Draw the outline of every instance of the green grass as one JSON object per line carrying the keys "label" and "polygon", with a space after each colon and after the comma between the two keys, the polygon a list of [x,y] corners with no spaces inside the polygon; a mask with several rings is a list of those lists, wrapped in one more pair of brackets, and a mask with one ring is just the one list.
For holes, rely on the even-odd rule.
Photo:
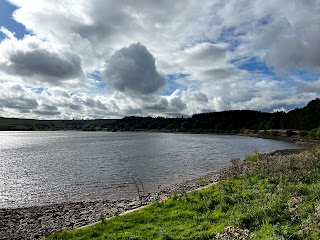
{"label": "green grass", "polygon": [[[320,239],[320,149],[314,149],[297,155],[279,156],[267,156],[256,153],[248,157],[244,165],[237,161],[233,161],[230,170],[230,177],[213,186],[197,192],[178,194],[163,202],[153,204],[141,210],[126,215],[113,218],[84,229],[63,232],[54,234],[46,239],[191,239]],[[241,174],[233,169],[250,169],[246,173]]]}

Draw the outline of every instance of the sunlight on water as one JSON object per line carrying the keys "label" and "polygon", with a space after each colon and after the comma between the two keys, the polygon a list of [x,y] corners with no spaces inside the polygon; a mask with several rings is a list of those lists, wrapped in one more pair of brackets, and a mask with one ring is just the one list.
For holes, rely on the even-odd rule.
{"label": "sunlight on water", "polygon": [[0,207],[9,207],[38,205],[57,202],[91,200],[121,197],[131,197],[136,195],[136,190],[133,184],[132,177],[141,179],[148,191],[154,191],[159,187],[173,184],[211,172],[228,163],[231,158],[244,156],[251,153],[256,149],[262,152],[269,152],[277,149],[296,148],[294,144],[269,140],[239,136],[180,134],[119,132],[121,133],[101,132],[0,132]]}

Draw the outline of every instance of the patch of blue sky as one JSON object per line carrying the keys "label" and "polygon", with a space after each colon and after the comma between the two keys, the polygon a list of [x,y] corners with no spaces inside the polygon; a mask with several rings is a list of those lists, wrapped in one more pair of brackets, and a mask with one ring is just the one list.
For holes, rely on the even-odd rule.
{"label": "patch of blue sky", "polygon": [[42,94],[44,92],[50,96],[53,95],[45,88],[40,88],[42,87],[38,88],[31,88],[31,90],[37,94]]}
{"label": "patch of blue sky", "polygon": [[320,74],[318,73],[313,72],[309,71],[301,70],[296,70],[298,71],[294,71],[292,74],[293,77],[296,78],[306,81],[310,81],[319,80],[320,78]]}
{"label": "patch of blue sky", "polygon": [[[228,43],[229,45],[229,50],[232,51],[236,49],[241,43],[241,36],[243,36],[247,33],[243,30],[246,29],[246,26],[252,24],[250,23],[243,23],[245,24],[235,27],[237,26],[233,26],[227,27],[222,29],[220,35],[215,42],[217,43],[221,42]],[[272,20],[270,15],[268,15],[263,17],[258,20],[258,25],[262,26],[264,25],[268,25],[271,21]]]}
{"label": "patch of blue sky", "polygon": [[181,51],[183,51],[193,47],[201,43],[215,43],[215,42],[210,41],[206,39],[202,39],[200,40],[196,40],[181,44],[180,45],[179,47]]}
{"label": "patch of blue sky", "polygon": [[241,28],[237,28],[233,26],[231,27],[223,28],[223,29],[220,35],[217,39],[217,43],[221,43],[221,42],[229,44],[229,50],[232,51],[236,49],[241,43],[241,36],[245,35],[246,34],[239,29]]}
{"label": "patch of blue sky", "polygon": [[180,46],[180,49],[183,50],[187,49],[198,44],[203,43],[209,43],[214,44],[225,43],[229,44],[229,50],[233,51],[234,49],[240,45],[240,41],[238,37],[239,37],[245,34],[241,32],[235,27],[227,27],[229,28],[224,28],[218,38],[214,39],[207,38],[203,38],[200,40],[194,41],[190,43],[183,45]]}
{"label": "patch of blue sky", "polygon": [[32,91],[36,92],[34,93],[40,94],[45,91],[45,88],[32,88]]}
{"label": "patch of blue sky", "polygon": [[178,80],[182,80],[188,77],[190,75],[186,74],[168,74],[170,75],[166,75],[167,84],[167,88],[165,92],[164,93],[165,96],[169,96],[170,95],[177,89],[186,90],[187,88],[187,87],[182,85],[178,83]]}
{"label": "patch of blue sky", "polygon": [[305,81],[310,81],[319,80],[320,78],[320,74],[311,71],[301,70],[297,70],[289,73],[283,74],[276,74],[273,70],[273,69],[267,66],[264,61],[256,57],[251,57],[253,58],[241,59],[237,59],[230,61],[230,63],[236,66],[240,69],[243,70],[253,73],[253,72],[258,73],[270,78],[270,77],[275,79],[275,78],[280,81],[284,81],[288,82],[293,81],[297,79]]}
{"label": "patch of blue sky", "polygon": [[232,51],[234,50],[241,44],[240,37],[245,34],[235,27],[226,27],[228,28],[223,28],[221,33],[218,38],[214,39],[213,39],[206,37],[189,42],[186,44],[180,46],[180,50],[184,50],[194,46],[201,43],[209,43],[214,44],[225,43],[229,44],[229,50]]}
{"label": "patch of blue sky", "polygon": [[89,78],[95,81],[97,87],[99,88],[103,88],[105,87],[105,83],[102,78],[101,73],[100,71],[93,71],[91,72],[86,74],[88,78]]}
{"label": "patch of blue sky", "polygon": [[1,31],[0,33],[0,42],[6,38],[5,33],[4,35]]}
{"label": "patch of blue sky", "polygon": [[273,76],[275,75],[272,69],[265,64],[265,62],[260,59],[256,57],[251,57],[253,58],[243,59],[239,59],[230,61],[230,63],[236,65],[239,69],[248,71],[249,72],[254,72],[266,75],[270,75]]}
{"label": "patch of blue sky", "polygon": [[270,23],[272,19],[270,15],[267,15],[259,19],[259,22],[258,20],[259,25],[266,25]]}
{"label": "patch of blue sky", "polygon": [[[13,13],[17,8],[5,0],[0,0],[0,26],[2,26],[9,30],[10,32],[15,33],[15,37],[19,39],[23,38],[25,34],[29,34],[29,33],[23,25],[17,22],[13,19]],[[0,33],[0,41],[7,37],[2,33]]]}
{"label": "patch of blue sky", "polygon": [[204,43],[216,44],[219,43],[218,41],[207,38],[201,38],[203,39],[198,39],[187,43],[185,44],[181,44],[180,46],[180,50],[183,51],[187,49],[191,48],[199,44]]}

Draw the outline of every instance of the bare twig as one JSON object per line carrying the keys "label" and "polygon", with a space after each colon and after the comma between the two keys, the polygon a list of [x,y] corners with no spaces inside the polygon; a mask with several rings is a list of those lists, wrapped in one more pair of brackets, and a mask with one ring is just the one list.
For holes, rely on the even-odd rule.
{"label": "bare twig", "polygon": [[140,178],[138,178],[139,181],[143,191],[144,195],[146,195],[145,189],[143,184]]}
{"label": "bare twig", "polygon": [[136,188],[137,190],[138,196],[140,201],[140,205],[142,205],[142,198],[139,187],[135,179],[132,177],[133,180]]}

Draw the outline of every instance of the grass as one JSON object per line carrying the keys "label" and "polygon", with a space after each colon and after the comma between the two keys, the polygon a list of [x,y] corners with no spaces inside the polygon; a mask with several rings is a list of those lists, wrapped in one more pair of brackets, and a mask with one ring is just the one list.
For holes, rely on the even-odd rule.
{"label": "grass", "polygon": [[84,229],[62,232],[54,234],[46,239],[165,239],[308,239],[320,239],[320,147],[299,154],[283,156],[277,155],[273,156],[256,153],[247,157],[245,163],[234,160],[228,172],[229,177],[213,186],[197,192],[187,193],[180,193],[163,202],[155,203],[141,210],[126,215],[113,218]]}

